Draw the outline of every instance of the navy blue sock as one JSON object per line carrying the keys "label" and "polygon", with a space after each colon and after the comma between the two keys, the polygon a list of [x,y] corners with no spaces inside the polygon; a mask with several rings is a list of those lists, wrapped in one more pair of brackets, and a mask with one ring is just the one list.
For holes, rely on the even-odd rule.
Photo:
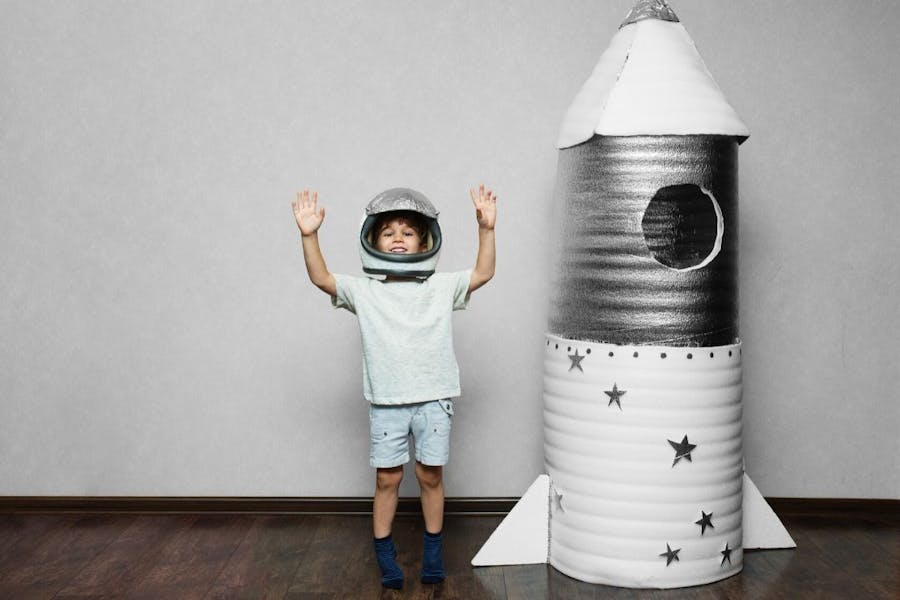
{"label": "navy blue sock", "polygon": [[442,533],[433,534],[426,531],[424,535],[424,540],[423,563],[421,577],[421,582],[426,584],[433,583],[438,583],[442,581],[446,578],[443,561],[442,546]]}
{"label": "navy blue sock", "polygon": [[384,538],[374,538],[374,547],[378,564],[382,575],[381,580],[382,586],[394,589],[401,589],[403,584],[403,574],[395,560],[397,556],[397,551],[394,545],[391,535]]}

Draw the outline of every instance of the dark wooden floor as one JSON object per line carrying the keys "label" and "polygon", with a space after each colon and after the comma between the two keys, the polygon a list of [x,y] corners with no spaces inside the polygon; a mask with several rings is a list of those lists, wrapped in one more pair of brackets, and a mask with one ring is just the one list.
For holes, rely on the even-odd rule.
{"label": "dark wooden floor", "polygon": [[556,598],[570,600],[589,598],[786,598],[900,599],[900,529],[895,522],[851,518],[791,517],[783,519],[799,549],[746,553],[743,574],[709,586],[666,591],[638,591],[586,584],[569,578],[544,565],[472,569],[468,562],[502,518],[483,516],[447,516],[445,528],[445,559],[449,578],[440,586],[418,584],[422,532],[419,518],[408,516],[398,517],[394,532],[407,582],[403,592],[381,591],[371,545],[370,518],[362,516],[261,515],[0,514],[0,599],[21,600],[36,598],[145,598],[157,600],[201,598],[291,598],[295,599],[358,598],[457,598],[471,600],[483,598]]}

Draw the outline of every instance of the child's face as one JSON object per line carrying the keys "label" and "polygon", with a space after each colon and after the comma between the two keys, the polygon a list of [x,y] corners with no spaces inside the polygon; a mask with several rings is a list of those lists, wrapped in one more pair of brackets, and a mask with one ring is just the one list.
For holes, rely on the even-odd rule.
{"label": "child's face", "polygon": [[378,232],[376,242],[376,249],[382,252],[397,253],[420,253],[426,251],[425,245],[416,230],[403,219],[398,217],[386,221]]}

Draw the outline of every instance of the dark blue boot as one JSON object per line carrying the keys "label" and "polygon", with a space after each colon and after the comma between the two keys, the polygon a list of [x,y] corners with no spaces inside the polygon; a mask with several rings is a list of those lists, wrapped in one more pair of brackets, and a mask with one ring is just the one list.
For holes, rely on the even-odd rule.
{"label": "dark blue boot", "polygon": [[423,568],[422,566],[421,581],[423,583],[430,584],[442,582],[446,577],[443,561],[442,546],[442,533],[432,534],[426,531],[424,537]]}
{"label": "dark blue boot", "polygon": [[403,574],[396,563],[397,551],[394,545],[391,534],[384,538],[374,538],[374,545],[377,561],[382,575],[381,580],[383,587],[395,589],[401,589],[403,584]]}

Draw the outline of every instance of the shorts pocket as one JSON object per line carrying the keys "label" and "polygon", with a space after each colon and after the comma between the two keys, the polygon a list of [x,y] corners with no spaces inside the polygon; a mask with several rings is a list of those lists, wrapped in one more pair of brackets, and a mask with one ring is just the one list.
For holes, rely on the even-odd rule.
{"label": "shorts pocket", "polygon": [[454,413],[453,401],[449,399],[439,400],[438,402],[440,406],[444,413],[448,415],[448,417],[453,417]]}

